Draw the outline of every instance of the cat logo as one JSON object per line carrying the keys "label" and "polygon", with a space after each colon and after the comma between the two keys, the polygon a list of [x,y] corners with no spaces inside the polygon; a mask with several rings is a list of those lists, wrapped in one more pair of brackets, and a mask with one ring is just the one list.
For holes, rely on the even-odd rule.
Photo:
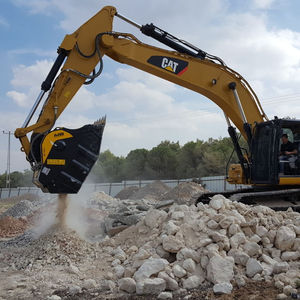
{"label": "cat logo", "polygon": [[161,68],[172,73],[180,76],[181,75],[186,71],[188,66],[188,62],[184,61],[180,59],[170,57],[160,56],[152,56],[146,61],[149,63],[156,66]]}
{"label": "cat logo", "polygon": [[161,67],[167,70],[175,73],[176,71],[176,69],[178,65],[178,63],[169,59],[166,57],[165,56],[162,60],[162,62]]}

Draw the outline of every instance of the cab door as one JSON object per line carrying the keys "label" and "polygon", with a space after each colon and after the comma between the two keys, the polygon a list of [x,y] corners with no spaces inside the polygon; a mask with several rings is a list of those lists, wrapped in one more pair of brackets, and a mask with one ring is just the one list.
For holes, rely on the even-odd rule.
{"label": "cab door", "polygon": [[274,121],[269,122],[264,122],[256,125],[254,134],[251,145],[251,175],[250,173],[251,182],[257,184],[278,184],[278,172],[279,164],[278,160],[279,148],[279,144],[281,133],[281,127],[279,123]]}

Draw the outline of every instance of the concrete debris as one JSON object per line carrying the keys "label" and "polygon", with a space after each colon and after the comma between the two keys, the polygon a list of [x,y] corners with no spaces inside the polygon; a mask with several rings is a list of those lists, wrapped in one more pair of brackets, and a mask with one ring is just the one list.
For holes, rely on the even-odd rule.
{"label": "concrete debris", "polygon": [[[137,200],[141,199],[154,200],[161,200],[164,194],[171,190],[171,188],[167,186],[167,185],[160,181],[155,181],[141,188],[136,192],[132,195],[131,194],[130,199]],[[168,199],[163,199],[166,200]]]}
{"label": "concrete debris", "polygon": [[115,198],[117,198],[121,200],[127,199],[131,199],[131,198],[133,195],[134,194],[139,190],[139,187],[135,186],[129,186],[127,187],[126,187],[117,194],[116,194]]}
{"label": "concrete debris", "polygon": [[[52,299],[59,298],[84,298],[83,293],[87,293],[95,298],[102,295],[129,296],[134,294],[161,299],[188,299],[194,289],[210,288],[216,294],[231,294],[234,286],[241,288],[251,282],[273,282],[278,289],[278,298],[299,293],[300,264],[299,233],[300,214],[292,211],[276,212],[263,206],[253,207],[237,202],[233,202],[219,195],[213,197],[208,205],[200,203],[196,206],[189,201],[199,192],[203,192],[203,188],[195,183],[185,183],[175,191],[167,189],[158,181],[140,191],[141,199],[121,199],[113,198],[103,193],[94,193],[80,209],[86,214],[84,220],[87,224],[86,235],[80,235],[77,231],[52,225],[43,233],[38,235],[31,229],[12,239],[0,240],[0,279],[1,283],[0,298],[15,299],[21,298]],[[2,220],[10,220],[4,224],[18,225],[18,221],[26,220],[11,216],[0,219],[0,237],[4,227]],[[159,209],[154,208],[161,201],[168,201],[172,191],[181,195]],[[18,230],[8,226],[7,232],[17,230],[19,235],[24,228]],[[182,193],[190,185],[190,191],[185,197]],[[93,241],[89,238],[91,230],[95,232]],[[177,202],[186,201],[181,204]]]}
{"label": "concrete debris", "polygon": [[187,204],[189,205],[194,204],[196,199],[206,191],[200,184],[192,182],[183,182],[179,184],[176,187],[169,191],[164,194],[160,199],[161,200],[174,200],[175,203],[180,204]]}
{"label": "concrete debris", "polygon": [[25,200],[21,200],[21,201],[10,208],[4,212],[1,216],[1,217],[10,216],[16,218],[27,216],[33,213],[35,207],[31,201]]}

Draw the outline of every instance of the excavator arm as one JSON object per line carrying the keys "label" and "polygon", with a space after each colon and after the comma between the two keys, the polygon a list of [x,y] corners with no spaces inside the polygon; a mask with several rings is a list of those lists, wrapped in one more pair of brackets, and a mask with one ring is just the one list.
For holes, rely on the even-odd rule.
{"label": "excavator arm", "polygon": [[[101,74],[103,66],[102,57],[105,55],[120,63],[129,65],[204,95],[218,105],[224,112],[233,140],[237,138],[231,122],[235,125],[250,144],[254,125],[267,119],[254,92],[244,78],[236,72],[225,65],[222,60],[203,51],[185,41],[179,39],[151,24],[141,26],[117,13],[114,7],[106,6],[72,34],[65,37],[58,50],[58,56],[49,74],[41,86],[41,92],[23,126],[15,130],[15,136],[21,140],[22,148],[34,171],[34,182],[45,191],[53,193],[76,193],[80,188],[98,156],[105,122],[104,117],[94,124],[85,126],[81,129],[75,130],[60,128],[51,131],[57,119],[83,84],[88,84]],[[112,26],[115,15],[137,27],[145,34],[174,49],[173,51],[163,49],[145,44],[140,41],[132,34],[114,32]],[[47,90],[50,90],[35,124],[28,126],[32,117]],[[246,162],[240,150],[237,142],[236,149],[242,165]],[[30,142],[26,135],[32,131]],[[94,68],[100,63],[98,71]],[[243,170],[247,173],[246,167],[242,166]],[[56,76],[61,67],[60,73]]]}

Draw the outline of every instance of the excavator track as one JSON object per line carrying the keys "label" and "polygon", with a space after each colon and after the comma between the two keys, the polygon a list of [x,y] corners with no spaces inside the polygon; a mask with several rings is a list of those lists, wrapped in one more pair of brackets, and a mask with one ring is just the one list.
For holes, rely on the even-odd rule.
{"label": "excavator track", "polygon": [[300,187],[291,189],[287,188],[278,190],[255,190],[254,188],[235,190],[237,191],[232,191],[217,193],[205,193],[196,200],[196,204],[201,202],[205,204],[209,203],[211,197],[217,194],[221,194],[225,197],[233,201],[237,201],[249,205],[262,205],[267,206],[274,210],[278,211],[282,211],[286,210],[290,207],[295,211],[300,212]]}

